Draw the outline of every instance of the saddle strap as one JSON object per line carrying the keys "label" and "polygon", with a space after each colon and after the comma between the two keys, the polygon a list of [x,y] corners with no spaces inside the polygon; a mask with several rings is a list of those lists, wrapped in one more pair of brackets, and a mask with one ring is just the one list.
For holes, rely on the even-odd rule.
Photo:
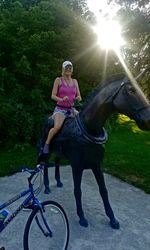
{"label": "saddle strap", "polygon": [[93,143],[98,144],[105,144],[108,139],[108,135],[105,129],[105,128],[102,127],[102,132],[99,137],[96,137],[88,133],[85,128],[83,124],[80,119],[79,115],[76,116],[76,120],[78,124],[78,125],[82,132],[85,139]]}

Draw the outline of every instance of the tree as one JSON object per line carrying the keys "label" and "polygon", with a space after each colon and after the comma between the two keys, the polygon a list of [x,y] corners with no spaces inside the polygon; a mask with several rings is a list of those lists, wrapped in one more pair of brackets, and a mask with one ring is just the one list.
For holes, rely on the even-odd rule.
{"label": "tree", "polygon": [[126,62],[128,66],[132,71],[135,76],[138,75],[141,69],[147,69],[144,77],[141,83],[141,85],[144,91],[149,98],[150,98],[150,90],[149,86],[150,76],[150,67],[149,69],[150,61],[150,18],[149,20],[150,14],[149,10],[150,4],[148,0],[139,0],[141,1],[133,0],[112,0],[108,2],[119,4],[120,4],[120,9],[117,14],[117,17],[122,25],[123,29],[123,33],[124,37],[127,42],[125,46],[124,47],[123,52],[125,56]]}
{"label": "tree", "polygon": [[[81,86],[82,95],[86,96],[90,89],[94,87],[97,82],[101,80],[101,62],[102,58],[97,53],[97,48],[93,46],[96,40],[92,30],[78,15],[80,9],[84,1],[78,1],[79,6],[75,5],[75,1],[70,1],[51,0],[47,1],[5,1],[1,2],[0,10],[0,46],[1,50],[0,57],[0,71],[1,85],[0,89],[2,94],[1,103],[2,109],[0,113],[1,119],[0,127],[3,135],[2,144],[6,139],[14,143],[15,139],[24,142],[35,142],[40,130],[40,124],[42,116],[48,111],[53,109],[54,105],[50,100],[50,94],[53,83],[56,76],[60,75],[62,62],[67,59],[71,60],[74,64],[74,70]],[[71,11],[69,4],[73,6]],[[93,49],[88,48],[93,47]]]}

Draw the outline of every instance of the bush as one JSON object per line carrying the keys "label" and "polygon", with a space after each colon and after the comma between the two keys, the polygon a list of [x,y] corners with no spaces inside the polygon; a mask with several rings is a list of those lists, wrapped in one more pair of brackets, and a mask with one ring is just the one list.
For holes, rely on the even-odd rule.
{"label": "bush", "polygon": [[2,133],[1,144],[5,145],[7,140],[7,145],[11,146],[15,143],[19,142],[28,143],[36,143],[37,139],[39,135],[42,118],[46,112],[48,108],[46,104],[43,99],[41,91],[37,89],[36,90],[28,91],[24,87],[20,85],[16,85],[10,96],[9,101],[5,95],[1,96],[1,100],[2,106],[0,113],[1,118],[0,127]]}

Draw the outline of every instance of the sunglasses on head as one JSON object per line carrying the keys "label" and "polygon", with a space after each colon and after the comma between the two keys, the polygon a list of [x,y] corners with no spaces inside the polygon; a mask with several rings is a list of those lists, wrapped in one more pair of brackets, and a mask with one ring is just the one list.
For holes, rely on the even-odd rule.
{"label": "sunglasses on head", "polygon": [[70,65],[66,65],[65,67],[65,71],[68,70],[72,70],[72,66]]}

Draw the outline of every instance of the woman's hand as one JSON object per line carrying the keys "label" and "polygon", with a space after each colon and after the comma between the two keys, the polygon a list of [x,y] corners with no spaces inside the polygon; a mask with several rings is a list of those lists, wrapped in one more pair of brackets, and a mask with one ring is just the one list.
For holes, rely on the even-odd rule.
{"label": "woman's hand", "polygon": [[65,96],[61,99],[64,101],[68,101],[69,100],[68,96]]}
{"label": "woman's hand", "polygon": [[81,97],[79,96],[78,95],[75,99],[75,100],[80,102],[81,101]]}

